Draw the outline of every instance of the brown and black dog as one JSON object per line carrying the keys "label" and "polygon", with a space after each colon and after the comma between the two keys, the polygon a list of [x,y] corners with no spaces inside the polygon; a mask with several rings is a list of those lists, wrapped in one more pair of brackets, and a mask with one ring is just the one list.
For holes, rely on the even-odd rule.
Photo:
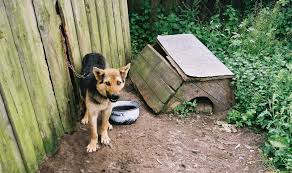
{"label": "brown and black dog", "polygon": [[[109,118],[112,111],[112,107],[111,102],[116,102],[119,98],[120,92],[124,86],[127,75],[130,68],[130,64],[127,65],[118,69],[106,68],[106,64],[105,59],[101,54],[95,53],[90,53],[85,56],[82,62],[82,74],[86,77],[81,80],[80,85],[81,92],[83,97],[85,101],[86,111],[84,116],[81,122],[84,124],[90,124],[91,138],[90,142],[87,147],[87,152],[95,152],[98,148],[98,135],[100,135],[102,144],[109,145],[110,141],[108,134],[108,129],[112,127],[109,122]],[[97,120],[98,116],[101,116],[101,126],[99,127],[100,131],[97,131]]]}

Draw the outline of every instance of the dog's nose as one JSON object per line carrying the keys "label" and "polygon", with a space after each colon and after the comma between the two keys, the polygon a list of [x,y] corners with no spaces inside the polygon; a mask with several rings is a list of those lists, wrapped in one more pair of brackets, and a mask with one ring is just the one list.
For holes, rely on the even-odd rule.
{"label": "dog's nose", "polygon": [[116,100],[117,100],[121,97],[120,96],[116,94],[112,94],[111,97],[111,99]]}

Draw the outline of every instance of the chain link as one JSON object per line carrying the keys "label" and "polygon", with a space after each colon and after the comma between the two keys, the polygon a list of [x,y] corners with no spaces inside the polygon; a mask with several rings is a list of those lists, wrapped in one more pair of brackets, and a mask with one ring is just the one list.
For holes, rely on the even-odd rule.
{"label": "chain link", "polygon": [[73,65],[72,65],[67,59],[66,64],[73,72],[77,78],[79,78],[84,79],[85,77],[85,76],[80,74],[77,72],[76,71]]}

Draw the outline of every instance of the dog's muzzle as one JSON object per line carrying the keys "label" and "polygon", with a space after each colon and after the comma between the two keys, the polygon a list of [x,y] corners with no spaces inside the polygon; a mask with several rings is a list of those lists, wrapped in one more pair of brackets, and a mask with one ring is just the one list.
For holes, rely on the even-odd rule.
{"label": "dog's muzzle", "polygon": [[119,95],[115,94],[110,94],[112,95],[108,94],[107,96],[111,102],[115,102],[121,97]]}

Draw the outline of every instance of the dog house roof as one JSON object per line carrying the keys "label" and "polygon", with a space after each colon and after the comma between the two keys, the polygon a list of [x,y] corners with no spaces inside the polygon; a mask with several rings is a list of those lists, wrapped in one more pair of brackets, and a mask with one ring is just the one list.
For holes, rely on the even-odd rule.
{"label": "dog house roof", "polygon": [[180,34],[176,35],[157,36],[158,43],[162,48],[168,56],[166,57],[174,67],[177,71],[181,71],[187,76],[193,78],[211,78],[215,77],[220,78],[232,78],[234,75],[212,52],[192,34]]}

